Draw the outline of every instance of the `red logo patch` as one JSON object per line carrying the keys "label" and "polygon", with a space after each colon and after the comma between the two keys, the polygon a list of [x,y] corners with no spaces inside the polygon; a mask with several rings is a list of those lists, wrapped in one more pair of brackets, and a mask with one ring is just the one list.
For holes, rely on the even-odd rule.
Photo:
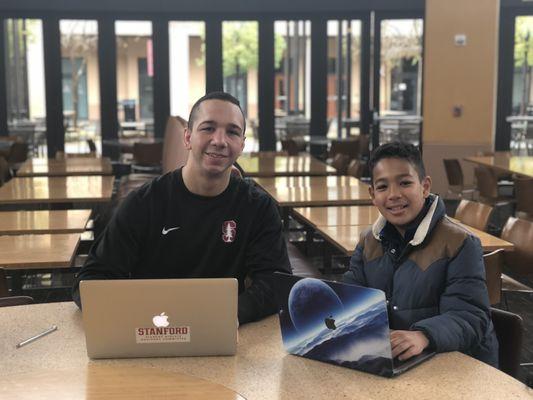
{"label": "red logo patch", "polygon": [[231,221],[227,221],[223,222],[222,227],[222,240],[226,243],[230,243],[234,242],[236,235],[236,229],[237,223],[233,220],[229,220]]}

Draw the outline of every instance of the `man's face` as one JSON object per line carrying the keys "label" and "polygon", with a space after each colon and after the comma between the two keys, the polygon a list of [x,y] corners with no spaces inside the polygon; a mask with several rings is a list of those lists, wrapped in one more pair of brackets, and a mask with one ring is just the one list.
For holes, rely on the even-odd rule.
{"label": "man's face", "polygon": [[190,158],[194,165],[199,171],[211,176],[225,174],[242,152],[244,145],[244,121],[241,112],[237,106],[229,102],[215,99],[211,99],[200,103],[191,131],[185,129],[184,139],[186,148],[191,150]]}
{"label": "man's face", "polygon": [[405,226],[414,220],[421,211],[424,205],[426,198],[430,195],[431,181],[429,176],[424,177],[421,182],[417,172],[413,165],[409,162],[403,159],[395,158],[383,158],[375,166],[373,172],[373,184],[369,190],[374,204],[386,219],[403,233]]}

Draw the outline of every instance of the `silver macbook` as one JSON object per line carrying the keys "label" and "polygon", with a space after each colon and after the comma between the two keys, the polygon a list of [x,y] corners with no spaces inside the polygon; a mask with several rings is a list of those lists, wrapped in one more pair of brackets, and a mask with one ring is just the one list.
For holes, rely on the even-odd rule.
{"label": "silver macbook", "polygon": [[144,357],[232,355],[236,354],[238,319],[237,315],[238,281],[233,278],[207,279],[95,280],[81,281],[80,286],[83,318],[88,356],[92,358],[121,358]]}

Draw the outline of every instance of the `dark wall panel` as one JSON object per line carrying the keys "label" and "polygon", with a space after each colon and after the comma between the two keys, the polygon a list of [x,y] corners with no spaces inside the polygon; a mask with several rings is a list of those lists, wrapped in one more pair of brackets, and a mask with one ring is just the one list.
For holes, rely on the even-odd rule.
{"label": "dark wall panel", "polygon": [[[98,55],[100,86],[100,100],[101,132],[102,140],[118,138],[117,94],[116,59],[116,45],[114,19],[110,18],[102,18],[98,20]],[[103,155],[110,156],[114,156],[112,147],[103,146]]]}
{"label": "dark wall panel", "polygon": [[499,33],[499,50],[497,98],[497,113],[495,143],[495,150],[500,151],[505,151],[509,150],[511,131],[510,124],[506,121],[506,117],[512,114],[512,99],[514,66],[514,48],[515,22],[515,15],[507,10],[501,10]]}
{"label": "dark wall panel", "polygon": [[[312,13],[336,12],[349,10],[356,11],[373,9],[377,10],[398,9],[424,9],[425,0],[363,0],[293,0],[289,1],[283,0],[249,0],[245,2],[241,0],[226,0],[222,1],[202,0],[191,1],[187,0],[161,0],[156,3],[144,0],[94,0],[90,1],[42,0],[1,0],[0,5],[0,11],[34,10],[41,11],[98,12],[108,12],[167,13],[171,12],[180,13],[200,13],[209,14],[216,13],[241,14],[246,13],[250,14],[257,13],[284,13],[288,12],[299,13],[305,12]],[[289,18],[286,14],[284,18]]]}
{"label": "dark wall panel", "polygon": [[327,20],[323,19],[312,19],[311,24],[311,117],[310,130],[312,135],[321,135],[325,136],[327,133]]}
{"label": "dark wall panel", "polygon": [[170,85],[169,48],[169,34],[168,21],[165,19],[153,21],[154,76],[153,80],[154,90],[154,128],[156,137],[163,137],[167,118],[170,114]]}
{"label": "dark wall panel", "polygon": [[259,53],[258,86],[259,129],[259,147],[261,151],[273,151],[276,147],[276,141],[274,125],[274,62],[274,21],[270,20],[259,21]]}
{"label": "dark wall panel", "polygon": [[60,43],[60,37],[59,18],[48,18],[43,20],[43,42],[45,43],[44,60],[46,102],[46,130],[48,157],[54,157],[57,151],[64,151],[64,134],[62,88],[61,54]]}
{"label": "dark wall panel", "polygon": [[205,56],[206,64],[206,92],[220,91],[223,90],[223,77],[222,54],[222,21],[219,19],[208,19],[206,22],[206,58]]}
{"label": "dark wall panel", "polygon": [[7,111],[7,86],[6,82],[5,57],[6,52],[5,51],[5,20],[0,18],[0,136],[8,136]]}

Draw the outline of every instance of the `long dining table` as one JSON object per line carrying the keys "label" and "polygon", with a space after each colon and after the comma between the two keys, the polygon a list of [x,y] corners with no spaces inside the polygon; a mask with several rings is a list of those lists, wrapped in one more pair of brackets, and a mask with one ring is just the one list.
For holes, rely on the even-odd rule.
{"label": "long dining table", "polygon": [[[87,357],[82,315],[73,302],[65,302],[0,308],[0,320],[4,321],[4,333],[0,338],[0,353],[3,357],[0,384],[0,397],[8,399],[150,399],[178,398],[183,399],[235,400],[244,398],[249,400],[294,399],[386,399],[390,400],[421,399],[451,399],[492,400],[508,398],[519,400],[532,398],[532,391],[519,381],[488,365],[458,352],[442,353],[397,377],[389,379],[358,371],[287,354],[283,347],[278,318],[274,316],[239,327],[239,340],[236,356],[202,357],[176,357],[91,360]],[[17,343],[52,326],[57,325],[56,331],[19,349],[15,347]]]}
{"label": "long dining table", "polygon": [[4,186],[0,187],[0,205],[46,204],[59,203],[103,203],[111,200],[114,180],[114,176],[65,176],[61,177],[16,177],[7,182]]}
{"label": "long dining table", "polygon": [[69,176],[92,175],[112,175],[112,166],[109,158],[105,157],[101,158],[91,157],[68,157],[63,159],[43,158],[31,158],[25,161],[17,171],[17,177],[47,176]]}
{"label": "long dining table", "polygon": [[371,204],[371,200],[368,190],[368,185],[352,177],[322,177],[311,176],[307,177],[294,177],[256,178],[255,181],[263,190],[273,198],[280,207],[334,206],[345,205],[367,205]]}
{"label": "long dining table", "polygon": [[252,177],[296,176],[324,176],[336,174],[336,169],[328,165],[308,154],[293,156],[262,156],[261,154],[253,156],[242,155],[237,161],[239,165],[245,172],[245,176]]}
{"label": "long dining table", "polygon": [[507,152],[497,152],[492,156],[473,156],[464,158],[465,161],[486,167],[494,169],[501,172],[516,174],[525,177],[533,177],[533,157],[529,156],[514,156]]}
{"label": "long dining table", "polygon": [[79,209],[77,210],[41,210],[19,211],[0,211],[0,235],[40,234],[63,233],[79,233],[84,232],[92,212],[90,209]]}
{"label": "long dining table", "polygon": [[[293,209],[293,215],[308,224],[315,229],[329,242],[346,255],[352,255],[361,233],[370,227],[379,215],[377,208],[373,206],[358,206],[356,207],[315,207],[297,208]],[[470,231],[479,238],[484,251],[487,252],[499,249],[510,251],[514,250],[514,245],[500,238],[461,223],[454,218],[448,217],[453,221],[461,225]]]}

